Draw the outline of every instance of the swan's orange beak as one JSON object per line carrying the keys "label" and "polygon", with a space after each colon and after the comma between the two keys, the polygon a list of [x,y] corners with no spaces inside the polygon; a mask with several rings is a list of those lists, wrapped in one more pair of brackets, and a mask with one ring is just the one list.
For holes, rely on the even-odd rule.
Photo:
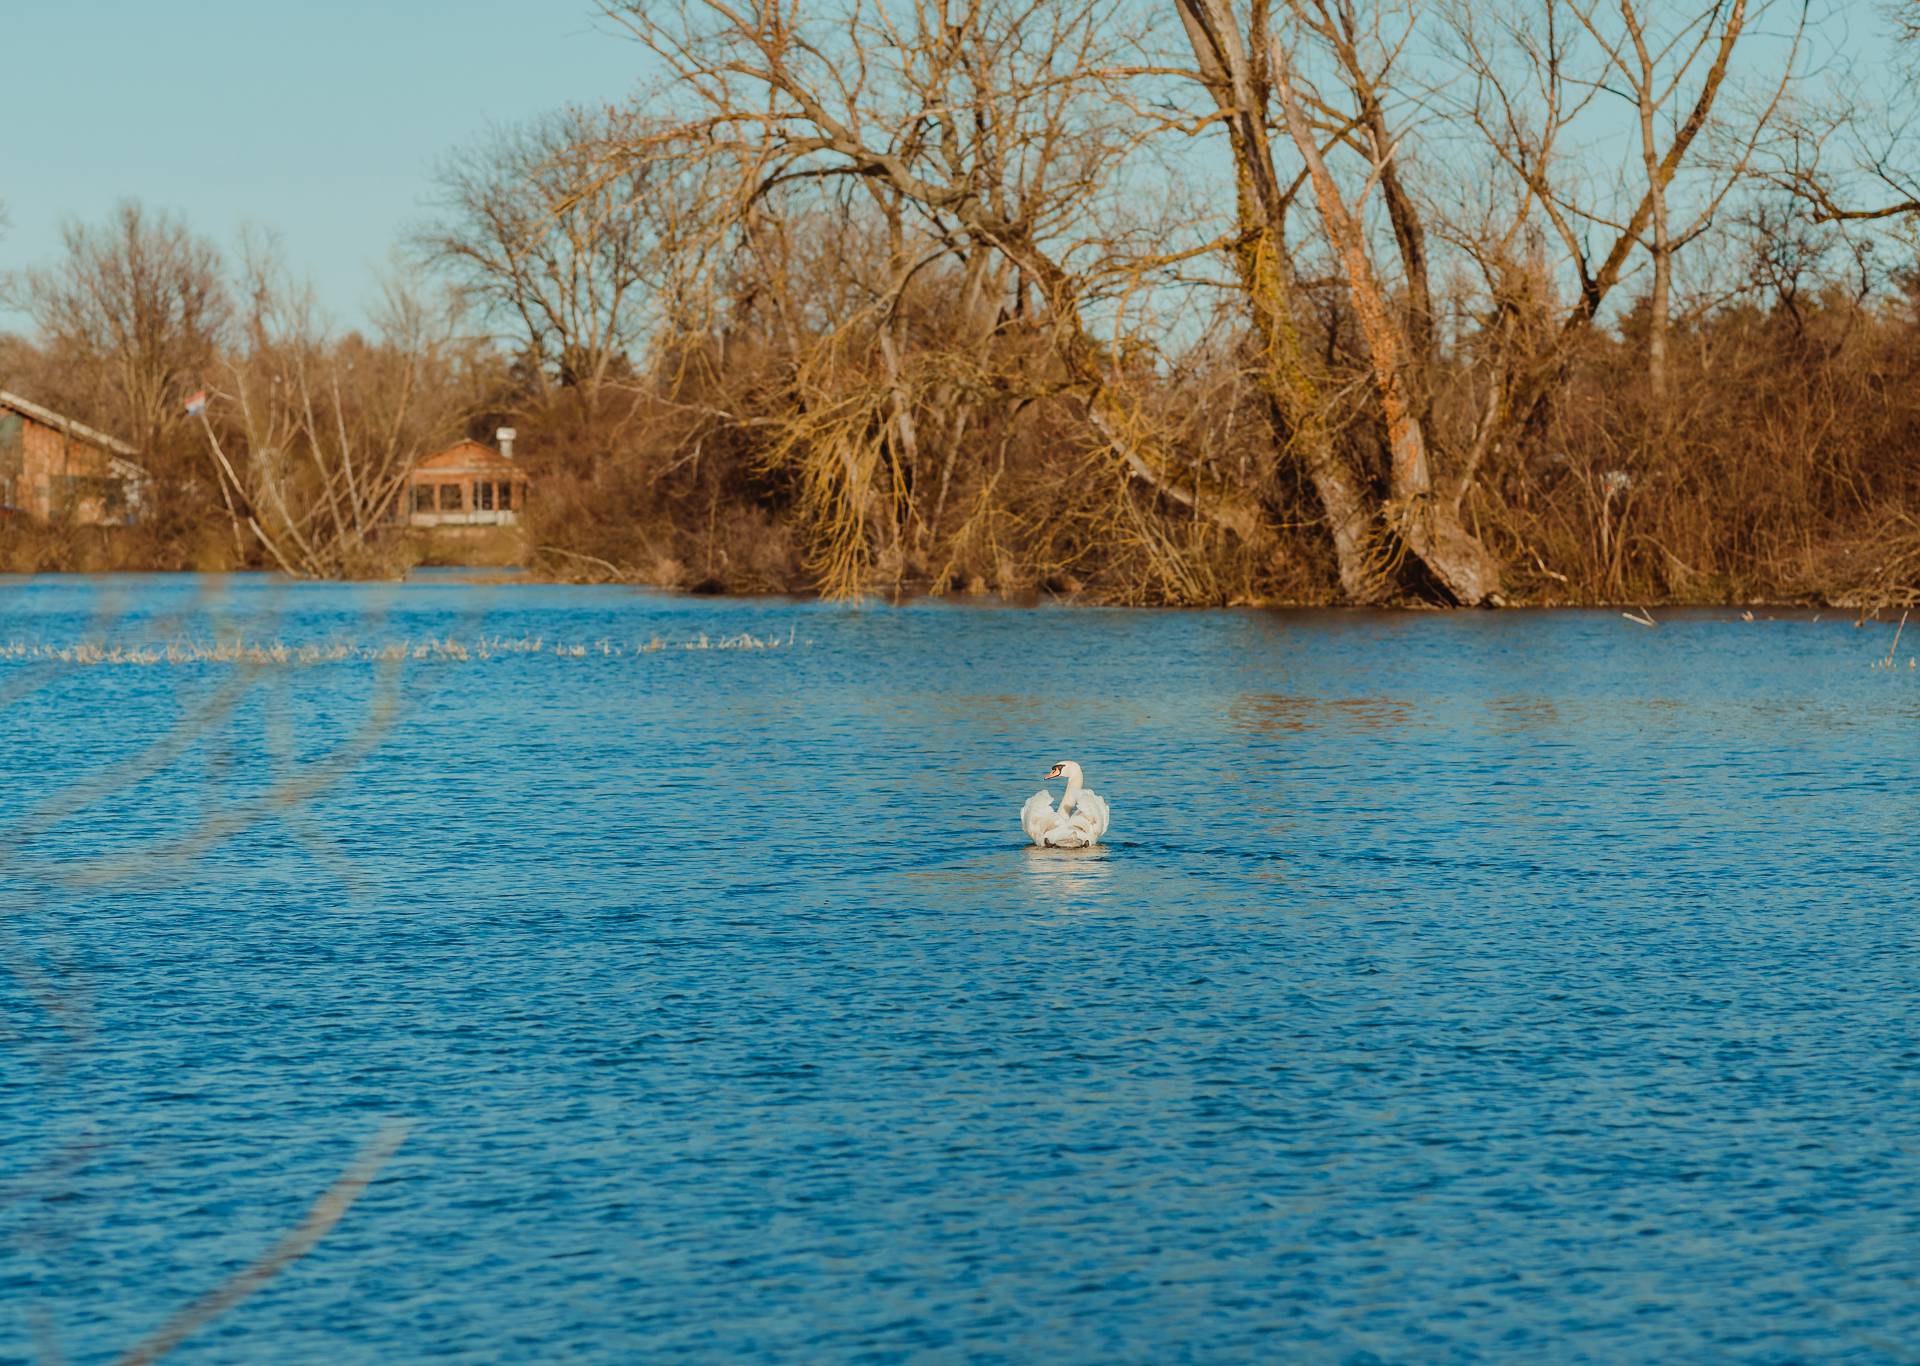
{"label": "swan's orange beak", "polygon": [[1060,765],[1054,765],[1047,773],[1043,774],[1043,781],[1059,776],[1062,770]]}

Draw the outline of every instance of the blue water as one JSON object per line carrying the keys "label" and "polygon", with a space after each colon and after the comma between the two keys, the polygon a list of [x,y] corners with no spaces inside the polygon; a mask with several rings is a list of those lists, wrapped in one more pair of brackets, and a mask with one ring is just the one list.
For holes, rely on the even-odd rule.
{"label": "blue water", "polygon": [[[178,1362],[623,1361],[1892,1361],[1920,1359],[1920,1019],[1915,997],[1920,671],[1879,668],[1892,628],[1839,617],[1666,614],[1650,629],[1612,613],[1292,614],[796,604],[444,579],[393,587],[137,578],[0,584],[0,875],[0,1360],[107,1362],[267,1251],[386,1124],[412,1125],[359,1200],[313,1249],[181,1345]],[[1090,854],[1022,848],[1016,813],[1048,764],[1072,757],[1113,806],[1110,846]],[[307,664],[190,659],[236,637],[347,653]],[[174,662],[81,664],[45,653],[81,644],[175,647]],[[683,649],[747,633],[777,649]]]}

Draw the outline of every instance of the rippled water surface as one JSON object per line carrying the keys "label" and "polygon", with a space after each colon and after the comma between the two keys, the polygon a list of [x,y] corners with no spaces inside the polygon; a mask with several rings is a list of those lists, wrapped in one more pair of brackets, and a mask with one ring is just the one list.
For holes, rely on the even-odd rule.
{"label": "rippled water surface", "polygon": [[[412,1122],[401,1147],[323,1241],[178,1349],[183,1361],[1892,1361],[1920,1359],[1920,1020],[1915,997],[1920,672],[1882,668],[1892,628],[1837,618],[1670,615],[1650,630],[1614,614],[1137,613],[927,604],[859,609],[527,585],[319,586],[139,578],[0,583],[0,1360],[108,1361],[271,1248],[386,1123]],[[1016,811],[1056,759],[1077,758],[1114,810],[1109,847],[1085,855],[1023,848]]]}

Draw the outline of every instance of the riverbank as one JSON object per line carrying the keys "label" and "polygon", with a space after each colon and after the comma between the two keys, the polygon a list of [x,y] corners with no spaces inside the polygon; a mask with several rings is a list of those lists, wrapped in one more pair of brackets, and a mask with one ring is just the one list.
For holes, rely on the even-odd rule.
{"label": "riverbank", "polygon": [[[1810,545],[1793,561],[1750,565],[1742,572],[1675,572],[1664,580],[1640,579],[1626,585],[1559,572],[1543,561],[1531,566],[1510,565],[1498,606],[1507,608],[1698,607],[1835,609],[1870,613],[1920,605],[1920,533],[1896,518],[1875,537]],[[510,572],[527,582],[617,583],[704,596],[818,597],[819,584],[773,537],[683,549],[684,555],[596,553],[540,539],[537,531],[500,529],[478,539],[403,532],[372,541],[342,582],[396,580],[422,569],[455,568]],[[1368,604],[1344,603],[1330,561],[1314,566],[1311,545],[1303,537],[1299,552],[1272,573],[1217,574],[1214,593],[1176,596],[1144,591],[1142,584],[1093,569],[1084,573],[1044,572],[1002,557],[991,574],[961,568],[940,574],[910,570],[870,577],[864,596],[897,599],[925,596],[999,600],[1011,603],[1076,602],[1103,606],[1313,608],[1352,605],[1436,608],[1448,606],[1442,593],[1404,591]],[[0,574],[223,573],[274,569],[225,527],[84,527],[39,525],[16,517],[0,522]]]}
{"label": "riverbank", "polygon": [[[296,580],[259,567],[211,572],[169,569],[0,570],[0,593],[9,580],[152,578],[253,581],[263,577],[316,586],[372,586],[384,583],[421,585],[625,587],[646,590],[663,598],[777,605],[821,601],[818,595],[804,590],[741,592],[704,585],[659,584],[632,578],[545,574],[522,566],[417,564],[400,573],[378,579]],[[1418,599],[1382,604],[1351,604],[1322,600],[1242,599],[1216,604],[1113,604],[1082,593],[1033,589],[1002,593],[987,589],[934,592],[928,585],[904,585],[849,601],[900,606],[922,601],[1016,610],[1074,606],[1180,615],[1221,609],[1366,615],[1410,613],[1425,614],[1458,610]],[[1646,627],[1662,624],[1648,613],[1722,613],[1751,620],[1796,616],[1818,621],[1823,614],[1847,615],[1859,622],[1898,622],[1912,606],[1900,601],[1842,601],[1811,597],[1732,600],[1543,600],[1509,602],[1494,610],[1502,614],[1614,611]]]}

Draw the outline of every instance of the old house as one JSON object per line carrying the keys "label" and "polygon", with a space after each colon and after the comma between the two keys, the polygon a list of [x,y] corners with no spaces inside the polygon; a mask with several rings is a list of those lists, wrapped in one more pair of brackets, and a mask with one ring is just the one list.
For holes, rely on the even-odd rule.
{"label": "old house", "polygon": [[411,469],[395,509],[395,520],[419,528],[453,528],[513,525],[524,507],[530,480],[524,470],[512,459],[513,428],[502,428],[496,434],[501,446],[496,450],[470,438],[422,459]]}
{"label": "old house", "polygon": [[151,476],[130,458],[138,453],[129,444],[0,389],[0,514],[26,514],[39,520],[88,525],[128,524],[139,520]]}

